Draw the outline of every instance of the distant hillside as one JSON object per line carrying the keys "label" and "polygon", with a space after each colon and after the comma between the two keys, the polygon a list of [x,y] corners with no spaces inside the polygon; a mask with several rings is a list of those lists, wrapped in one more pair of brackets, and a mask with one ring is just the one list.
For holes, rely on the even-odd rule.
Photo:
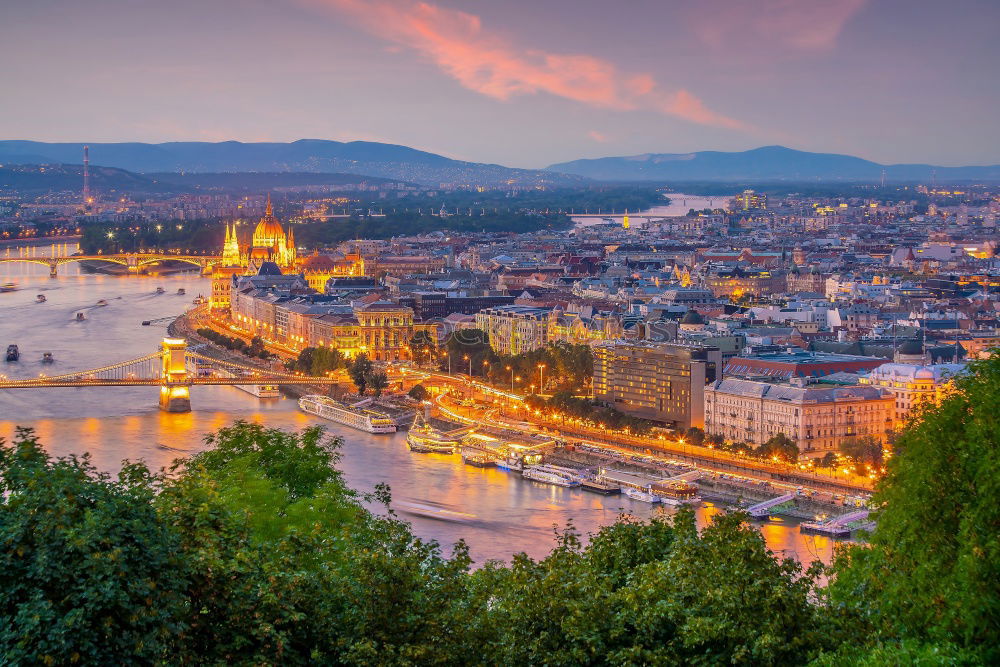
{"label": "distant hillside", "polygon": [[252,192],[260,192],[282,188],[308,186],[343,186],[348,188],[359,185],[378,185],[386,183],[397,183],[401,181],[355,174],[333,173],[276,172],[210,173],[186,173],[161,172],[145,174],[147,177],[157,182],[179,186],[188,189]]}
{"label": "distant hillside", "polygon": [[[338,186],[375,185],[391,182],[387,179],[352,174],[284,172],[252,173],[160,173],[138,174],[118,168],[90,165],[90,178],[92,190],[104,192],[120,192],[135,195],[214,191],[235,193],[248,192],[256,193],[288,187],[333,185]],[[78,191],[82,188],[83,166],[78,164],[0,165],[0,192],[39,193],[69,191]]]}
{"label": "distant hillside", "polygon": [[[67,191],[78,191],[82,190],[83,174],[83,165],[61,164],[38,165],[34,164],[7,164],[0,166],[0,192],[17,192],[23,194],[37,194]],[[173,184],[159,183],[154,180],[122,169],[92,165],[90,169],[90,184],[93,191],[145,194],[158,194],[174,192],[188,192],[190,188]]]}
{"label": "distant hillside", "polygon": [[888,181],[928,181],[935,177],[939,181],[1000,181],[1000,165],[957,167],[947,167],[919,164],[884,165],[852,156],[800,151],[780,146],[768,146],[741,152],[706,151],[682,154],[646,154],[633,156],[585,159],[551,165],[547,169],[554,172],[572,174],[603,181],[738,181],[742,182],[787,181],[879,181],[884,167]]}
{"label": "distant hillside", "polygon": [[[172,172],[310,172],[358,174],[437,186],[442,183],[461,184],[498,184],[510,182],[526,185],[547,183],[565,185],[582,182],[583,178],[538,170],[514,169],[496,165],[460,161],[402,146],[372,142],[342,142],[304,139],[289,143],[196,142],[146,143],[89,143],[91,164],[116,167],[139,173]],[[82,160],[83,143],[50,143],[15,140],[0,141],[0,163],[62,163],[79,164]]]}

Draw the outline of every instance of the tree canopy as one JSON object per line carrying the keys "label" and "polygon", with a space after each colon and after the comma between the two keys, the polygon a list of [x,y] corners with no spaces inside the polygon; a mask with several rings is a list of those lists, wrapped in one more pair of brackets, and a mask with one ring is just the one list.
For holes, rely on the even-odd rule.
{"label": "tree canopy", "polygon": [[865,545],[844,548],[835,563],[835,580],[829,591],[835,602],[853,609],[868,625],[873,636],[886,643],[909,642],[910,650],[921,652],[920,646],[947,645],[978,653],[987,664],[1000,660],[1000,409],[1000,358],[974,363],[969,373],[956,378],[953,390],[937,405],[925,405],[900,433],[875,496],[878,526]]}
{"label": "tree canopy", "polygon": [[759,530],[740,512],[721,513],[700,530],[690,509],[645,521],[623,517],[584,540],[571,526],[556,532],[553,551],[537,561],[523,554],[473,570],[467,547],[460,541],[446,556],[436,543],[421,540],[392,513],[388,488],[364,495],[349,489],[337,467],[339,442],[316,428],[287,432],[239,421],[206,437],[205,451],[164,471],[151,472],[141,463],[126,463],[114,477],[96,470],[87,456],[51,458],[31,430],[20,429],[13,443],[0,442],[0,656],[9,664],[112,664],[657,665],[994,665],[1000,657],[1000,466],[1000,363],[999,359],[975,364],[939,405],[926,406],[900,435],[876,495],[878,527],[866,542],[840,547],[832,568],[803,567],[770,552]]}

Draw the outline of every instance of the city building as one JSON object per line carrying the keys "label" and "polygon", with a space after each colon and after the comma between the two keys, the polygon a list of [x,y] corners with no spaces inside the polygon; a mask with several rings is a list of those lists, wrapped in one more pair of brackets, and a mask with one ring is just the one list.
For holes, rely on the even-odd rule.
{"label": "city building", "polygon": [[896,428],[902,427],[914,409],[925,403],[939,401],[948,390],[956,376],[965,371],[967,364],[959,363],[924,365],[920,364],[895,363],[886,363],[860,377],[859,384],[882,388],[894,395],[894,419]]}
{"label": "city building", "polygon": [[476,316],[477,327],[486,332],[492,348],[498,355],[516,355],[544,347],[548,341],[548,326],[551,309],[514,305],[508,305],[482,309]]}
{"label": "city building", "polygon": [[767,195],[763,193],[758,193],[748,188],[734,198],[732,209],[735,211],[745,211],[767,209]]}
{"label": "city building", "polygon": [[790,348],[784,351],[776,351],[731,358],[725,368],[725,376],[766,377],[786,380],[798,377],[820,378],[838,372],[859,372],[872,370],[885,363],[887,359],[854,355],[807,351],[794,348]]}
{"label": "city building", "polygon": [[594,399],[629,415],[664,423],[678,430],[704,426],[704,389],[706,384],[715,380],[722,365],[721,353],[717,347],[662,343],[629,343],[610,341],[594,345],[594,370],[593,389]]}
{"label": "city building", "polygon": [[817,456],[829,451],[836,451],[843,441],[862,436],[872,436],[883,442],[894,426],[895,414],[894,397],[891,392],[877,386],[835,386],[813,383],[805,378],[797,378],[788,383],[780,383],[731,378],[725,378],[711,383],[704,391],[704,427],[706,434],[720,436],[729,441],[740,441],[760,446],[781,432],[796,442],[803,456]]}

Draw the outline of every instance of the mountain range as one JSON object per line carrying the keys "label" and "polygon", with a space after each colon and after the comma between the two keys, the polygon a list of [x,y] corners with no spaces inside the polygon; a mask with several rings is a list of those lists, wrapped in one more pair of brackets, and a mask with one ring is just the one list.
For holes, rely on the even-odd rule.
{"label": "mountain range", "polygon": [[714,181],[745,182],[806,181],[880,181],[883,170],[888,181],[1000,181],[1000,165],[982,166],[947,167],[924,164],[899,164],[885,165],[853,156],[801,151],[779,146],[768,146],[740,152],[705,151],[679,154],[653,153],[631,156],[584,159],[555,164],[546,168],[550,171],[576,175],[603,181]]}
{"label": "mountain range", "polygon": [[[399,145],[361,141],[349,142],[304,139],[288,143],[197,142],[143,143],[89,143],[91,164],[119,168],[138,173],[172,172],[213,173],[236,172],[299,172],[356,174],[435,186],[445,183],[491,184],[510,183],[529,185],[547,184],[568,185],[583,182],[581,177],[539,170],[509,168],[499,165],[461,161]],[[51,143],[17,140],[0,141],[0,164],[46,164],[55,163],[78,164],[82,163],[83,143]]]}
{"label": "mountain range", "polygon": [[[344,173],[437,186],[441,184],[496,185],[576,185],[594,181],[713,182],[879,182],[884,168],[886,180],[914,182],[1000,181],[1000,165],[951,167],[917,164],[884,165],[853,156],[801,151],[779,146],[768,146],[741,152],[705,151],[679,154],[649,153],[641,155],[578,160],[551,165],[543,170],[509,168],[501,165],[461,161],[399,145],[362,141],[346,142],[305,139],[287,143],[198,142],[142,143],[89,143],[91,164],[122,169],[141,174],[171,173]],[[84,144],[9,140],[0,142],[0,165],[25,164],[81,164]]]}

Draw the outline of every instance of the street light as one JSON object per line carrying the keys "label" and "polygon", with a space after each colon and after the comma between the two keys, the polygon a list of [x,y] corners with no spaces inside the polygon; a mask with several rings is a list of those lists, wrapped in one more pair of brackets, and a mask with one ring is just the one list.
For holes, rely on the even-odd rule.
{"label": "street light", "polygon": [[546,366],[544,363],[538,365],[540,376],[539,389],[541,394],[544,394],[544,370]]}
{"label": "street light", "polygon": [[506,370],[510,371],[511,375],[510,386],[510,390],[513,394],[514,384],[514,372],[511,366],[507,365],[509,366],[506,366]]}
{"label": "street light", "polygon": [[468,363],[468,373],[471,378],[472,375],[472,370],[471,372],[472,364],[471,359],[469,355],[463,355],[464,361],[465,359]]}

